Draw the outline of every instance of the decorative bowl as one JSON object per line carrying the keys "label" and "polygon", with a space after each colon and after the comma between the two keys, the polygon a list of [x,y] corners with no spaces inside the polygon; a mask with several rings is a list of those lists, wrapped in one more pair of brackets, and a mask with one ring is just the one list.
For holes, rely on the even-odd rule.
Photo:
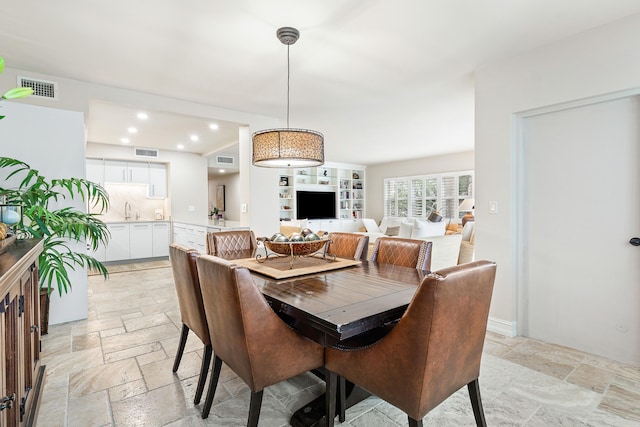
{"label": "decorative bowl", "polygon": [[264,241],[265,246],[270,250],[278,254],[283,255],[305,256],[316,252],[324,247],[328,240],[323,238],[322,240],[298,242],[280,242]]}

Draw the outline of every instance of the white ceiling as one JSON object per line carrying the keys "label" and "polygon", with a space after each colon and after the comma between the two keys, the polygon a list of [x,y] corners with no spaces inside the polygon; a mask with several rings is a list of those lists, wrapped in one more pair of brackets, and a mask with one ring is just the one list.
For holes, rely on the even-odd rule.
{"label": "white ceiling", "polygon": [[[315,0],[230,1],[216,0],[192,0],[188,2],[165,0],[57,1],[1,0],[2,22],[0,29],[0,54],[11,68],[76,79],[279,118],[284,123],[286,112],[286,48],[276,39],[275,30],[282,26],[298,27],[302,37],[291,49],[291,127],[305,127],[325,133],[326,157],[330,161],[371,164],[473,149],[473,70],[480,65],[538,47],[640,11],[639,0],[347,0],[337,1]],[[209,122],[192,118],[163,116],[161,111],[148,111],[150,119],[136,136],[136,146],[172,145]],[[90,141],[118,144],[138,109],[95,102],[91,104],[88,127]],[[233,142],[225,127],[218,140],[204,128],[201,142],[185,149],[204,154]],[[162,118],[163,128],[152,128],[154,117]]]}

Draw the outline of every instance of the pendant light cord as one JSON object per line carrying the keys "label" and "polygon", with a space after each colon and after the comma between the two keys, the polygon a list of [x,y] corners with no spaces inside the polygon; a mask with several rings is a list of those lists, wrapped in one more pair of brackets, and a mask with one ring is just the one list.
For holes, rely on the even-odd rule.
{"label": "pendant light cord", "polygon": [[290,101],[290,68],[289,49],[290,45],[287,45],[287,128],[289,128],[289,121]]}

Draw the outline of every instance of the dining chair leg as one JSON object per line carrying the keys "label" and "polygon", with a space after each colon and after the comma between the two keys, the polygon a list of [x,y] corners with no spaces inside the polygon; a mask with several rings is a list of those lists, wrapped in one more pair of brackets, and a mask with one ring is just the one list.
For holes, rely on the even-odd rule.
{"label": "dining chair leg", "polygon": [[188,337],[189,329],[184,323],[182,329],[180,340],[175,359],[173,367],[173,373],[177,372],[185,348],[187,337]]}
{"label": "dining chair leg", "polygon": [[209,386],[202,411],[202,418],[204,419],[208,417],[212,404],[214,398],[217,385],[221,369],[222,364],[222,360],[218,357],[214,355],[214,362],[210,380]]}
{"label": "dining chair leg", "polygon": [[475,378],[475,380],[467,384],[476,423],[477,427],[487,427],[482,404],[480,391],[479,384],[479,380]]}
{"label": "dining chair leg", "polygon": [[263,396],[263,390],[251,393],[251,398],[250,402],[249,415],[247,425],[247,427],[257,427],[260,414],[261,405]]}
{"label": "dining chair leg", "polygon": [[202,361],[200,374],[195,394],[194,400],[194,404],[198,404],[200,402],[206,380],[207,375],[209,367],[211,361],[212,351],[212,346],[207,344],[204,348],[203,358]]}
{"label": "dining chair leg", "polygon": [[409,427],[423,427],[423,423],[422,419],[418,420],[408,417],[409,423]]}
{"label": "dining chair leg", "polygon": [[338,389],[339,397],[339,420],[341,423],[345,421],[346,417],[345,413],[346,411],[346,381],[344,377],[338,377],[338,381],[339,391]]}
{"label": "dining chair leg", "polygon": [[326,416],[325,414],[327,420],[326,425],[328,427],[333,427],[335,422],[336,402],[336,396],[337,384],[338,377],[336,373],[328,370],[326,370],[325,379],[326,386],[325,391],[325,400]]}

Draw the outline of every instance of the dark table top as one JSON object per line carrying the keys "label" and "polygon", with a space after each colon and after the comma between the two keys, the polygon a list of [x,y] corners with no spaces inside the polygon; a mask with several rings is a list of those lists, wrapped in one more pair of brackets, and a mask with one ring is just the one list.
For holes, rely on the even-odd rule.
{"label": "dark table top", "polygon": [[253,279],[271,306],[285,321],[305,335],[326,346],[331,346],[343,340],[372,330],[401,317],[412,298],[419,284],[428,272],[411,268],[363,261],[361,265],[287,279],[277,280],[252,272]]}

